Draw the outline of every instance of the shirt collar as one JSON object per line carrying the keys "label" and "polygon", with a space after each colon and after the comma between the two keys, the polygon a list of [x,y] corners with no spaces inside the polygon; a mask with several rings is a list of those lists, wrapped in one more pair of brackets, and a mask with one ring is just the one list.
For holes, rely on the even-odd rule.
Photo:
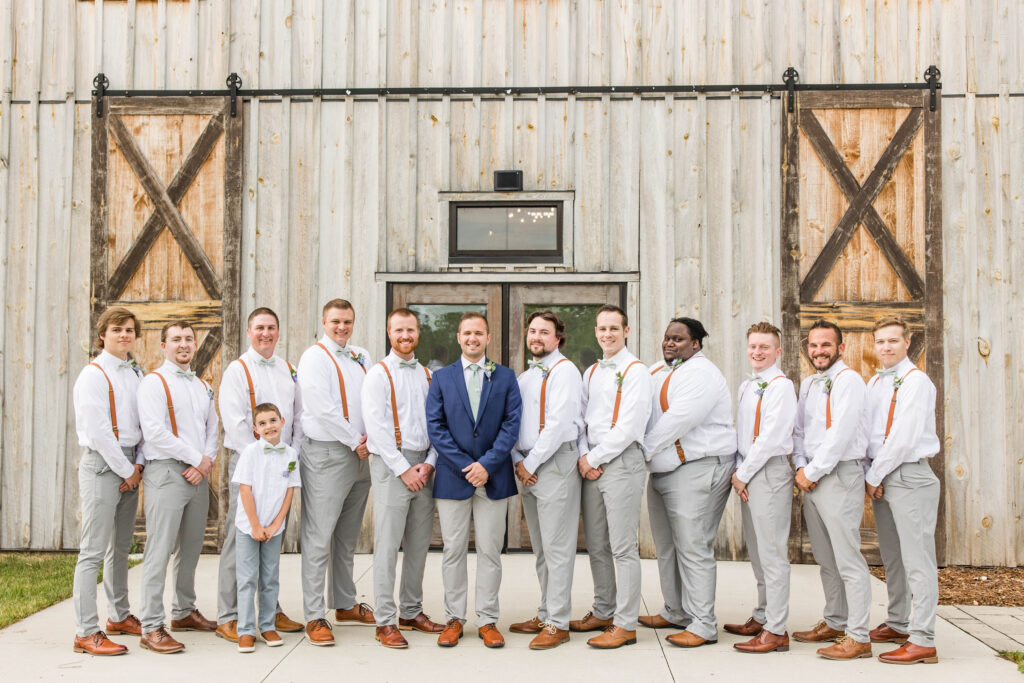
{"label": "shirt collar", "polygon": [[[392,348],[386,357],[386,358],[390,363],[391,365],[396,366],[402,362],[406,362],[405,359],[401,358]],[[413,360],[418,362],[418,360],[414,354]]]}
{"label": "shirt collar", "polygon": [[776,364],[774,364],[762,371],[755,373],[761,376],[762,380],[768,381],[774,378],[783,374]]}
{"label": "shirt collar", "polygon": [[[613,361],[616,365],[618,367],[625,363],[629,362],[632,355],[628,348],[624,346],[622,349],[609,359],[606,359]],[[602,355],[602,360],[604,359]]]}
{"label": "shirt collar", "polygon": [[106,368],[118,368],[123,361],[104,349],[100,353],[94,360]]}
{"label": "shirt collar", "polygon": [[[167,371],[168,374],[174,375],[177,371],[181,369],[178,365],[169,360],[165,360],[162,366],[158,369]],[[190,370],[191,366],[186,369]]]}
{"label": "shirt collar", "polygon": [[319,343],[323,344],[327,349],[333,353],[339,350],[344,351],[348,351],[350,347],[348,343],[343,347],[339,345],[325,333],[320,339]]}
{"label": "shirt collar", "polygon": [[[473,362],[468,360],[464,355],[460,356],[463,372],[467,371],[466,370]],[[476,362],[476,364],[483,368],[489,360],[485,355],[482,359]]]}
{"label": "shirt collar", "polygon": [[834,379],[838,373],[849,367],[840,359],[827,370],[823,374],[830,379]]}
{"label": "shirt collar", "polygon": [[897,377],[902,377],[913,368],[917,366],[910,360],[909,356],[898,363],[893,368],[896,372]]}
{"label": "shirt collar", "polygon": [[[564,358],[559,349],[556,349],[541,359],[539,360],[549,372],[552,369],[554,365]],[[539,368],[536,368],[539,372]]]}
{"label": "shirt collar", "polygon": [[[246,359],[254,363],[258,362],[260,360],[267,360],[260,354],[250,345],[244,355]],[[271,359],[275,359],[275,363],[279,359],[276,354],[272,354]]]}

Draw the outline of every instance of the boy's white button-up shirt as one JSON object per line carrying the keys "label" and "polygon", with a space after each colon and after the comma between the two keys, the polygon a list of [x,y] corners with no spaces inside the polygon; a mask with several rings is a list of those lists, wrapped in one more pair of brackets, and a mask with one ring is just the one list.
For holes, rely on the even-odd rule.
{"label": "boy's white button-up shirt", "polygon": [[[340,347],[325,334],[319,341],[328,352],[316,345],[311,346],[303,354],[298,365],[298,382],[303,401],[302,422],[302,431],[305,436],[318,441],[337,441],[354,450],[359,446],[362,436],[366,433],[362,414],[361,393],[366,374],[372,364],[369,354],[366,349],[350,344]],[[344,380],[349,420],[345,419],[337,373],[339,368]]]}
{"label": "boy's white button-up shirt", "polygon": [[[265,527],[272,523],[281,509],[288,489],[301,487],[297,450],[281,441],[285,448],[283,452],[267,449],[271,445],[262,438],[243,449],[232,479],[232,483],[251,486],[256,509],[256,515],[261,525]],[[237,502],[235,525],[243,533],[252,535],[252,528],[239,492]],[[285,531],[287,517],[274,535],[279,535]]]}
{"label": "boy's white button-up shirt", "polygon": [[[300,394],[297,383],[287,362],[276,354],[266,360],[251,347],[241,356],[252,378],[255,395],[255,405],[271,403],[277,406],[285,422],[281,434],[281,440],[288,444],[297,444],[301,441],[302,431],[300,422],[302,410]],[[224,430],[224,447],[240,453],[246,446],[254,442],[252,406],[245,370],[237,359],[230,363],[223,374],[219,388],[218,402]]]}
{"label": "boy's white button-up shirt", "polygon": [[[804,476],[814,483],[833,471],[840,461],[860,460],[863,456],[866,441],[860,429],[861,413],[864,404],[865,386],[861,376],[839,359],[826,372],[813,374],[802,381],[794,432],[794,463],[797,468],[804,467]],[[826,419],[830,403],[831,427],[826,428]]]}
{"label": "boy's white button-up shirt", "polygon": [[[544,369],[533,367],[519,375],[518,382],[522,399],[522,413],[518,443],[512,453],[513,463],[523,462],[527,471],[532,474],[557,451],[562,444],[569,441],[577,443],[582,432],[583,422],[581,407],[582,377],[579,371],[571,361],[561,362],[565,357],[556,349],[540,360]],[[540,395],[546,370],[548,375],[545,387],[545,426],[543,432],[539,431],[540,421]]]}
{"label": "boy's white button-up shirt", "polygon": [[[134,468],[125,458],[121,447],[133,447],[138,445],[142,438],[137,402],[137,392],[142,381],[141,374],[131,362],[121,360],[104,350],[92,361],[102,367],[103,372],[90,364],[83,368],[74,384],[73,397],[76,422],[76,431],[80,445],[98,452],[109,468],[120,477],[127,478],[134,474]],[[113,386],[118,430],[118,436],[114,435],[110,413],[109,390]],[[145,463],[141,452],[136,453],[136,463]],[[109,386],[104,376],[104,371],[111,382]]]}
{"label": "boy's white button-up shirt", "polygon": [[[757,393],[759,389],[758,383],[748,379],[740,385],[737,414],[738,464],[736,475],[741,482],[748,483],[771,457],[788,455],[793,452],[793,433],[797,409],[797,400],[792,381],[785,377],[776,364],[758,374],[767,385],[760,397]],[[761,407],[758,437],[754,441],[754,427],[757,403],[761,397]]]}
{"label": "boy's white button-up shirt", "polygon": [[[199,466],[203,454],[216,461],[218,442],[218,420],[211,389],[197,376],[188,377],[172,361],[166,361],[163,365],[143,379],[138,390],[138,408],[144,441],[143,448],[146,460],[175,459],[192,466]],[[173,404],[178,436],[173,435],[165,390],[157,372],[166,380]]]}
{"label": "boy's white button-up shirt", "polygon": [[[651,385],[649,369],[641,362],[626,371],[632,362],[639,360],[625,347],[607,361],[613,362],[611,366],[601,367],[599,362],[592,372],[588,369],[583,377],[582,408],[586,428],[579,441],[580,454],[587,456],[588,463],[595,468],[616,458],[633,442],[643,443],[645,430],[650,413]],[[618,417],[615,427],[611,426],[616,395],[619,387],[617,379],[620,373],[625,373],[621,387],[622,395]]]}

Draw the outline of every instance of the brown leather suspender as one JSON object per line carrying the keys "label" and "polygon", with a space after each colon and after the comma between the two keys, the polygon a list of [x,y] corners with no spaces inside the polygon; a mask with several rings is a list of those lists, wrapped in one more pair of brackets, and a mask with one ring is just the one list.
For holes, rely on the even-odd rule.
{"label": "brown leather suspender", "polygon": [[545,428],[546,396],[546,383],[551,372],[560,364],[568,360],[568,359],[564,357],[557,362],[545,374],[542,381],[540,395],[540,403],[539,428],[538,433],[542,432]]}
{"label": "brown leather suspender", "polygon": [[[668,395],[668,390],[672,375],[679,366],[671,368],[668,376],[662,386],[659,397],[661,410],[662,409],[663,413],[667,412],[669,408]],[[685,463],[686,461],[684,450],[679,439],[677,439],[674,444],[677,452],[678,457],[681,463]]]}
{"label": "brown leather suspender", "polygon": [[108,375],[98,363],[93,362],[89,364],[100,370],[104,377],[108,385],[108,396],[109,406],[112,428],[115,438],[119,438],[114,390]]}
{"label": "brown leather suspender", "polygon": [[[826,430],[831,428],[831,389],[828,390],[826,402]],[[833,387],[838,378],[842,373],[852,369],[848,367],[837,373],[835,379],[831,381]]]}
{"label": "brown leather suspender", "polygon": [[[392,408],[394,429],[396,445],[401,450],[402,442],[402,437],[399,422],[396,393],[394,381],[392,376],[385,362],[381,360],[378,364],[382,367],[385,372],[389,382],[390,388],[390,399]],[[429,386],[431,382],[431,374],[425,366],[423,367],[427,380]]]}
{"label": "brown leather suspender", "polygon": [[[347,398],[343,376],[339,365],[331,352],[323,344],[318,342],[316,345],[320,347],[328,355],[335,367],[339,383],[343,414],[346,421],[350,421],[349,418]],[[365,374],[367,369],[359,364]]]}
{"label": "brown leather suspender", "polygon": [[164,388],[172,432],[175,437],[178,437],[178,434],[174,409],[171,394],[166,380],[160,372],[156,371],[152,373],[157,375],[162,383]]}

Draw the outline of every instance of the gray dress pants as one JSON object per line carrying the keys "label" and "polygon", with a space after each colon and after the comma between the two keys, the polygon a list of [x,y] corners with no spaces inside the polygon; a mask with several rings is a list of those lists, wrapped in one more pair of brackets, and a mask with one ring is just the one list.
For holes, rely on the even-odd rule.
{"label": "gray dress pants", "polygon": [[660,580],[664,601],[660,616],[702,638],[713,641],[719,636],[715,610],[717,567],[713,544],[731,488],[731,476],[734,469],[734,455],[720,457],[710,456],[686,462],[671,472],[650,474],[648,486],[648,506],[652,533],[657,555]]}
{"label": "gray dress pants", "polygon": [[934,540],[940,485],[925,458],[916,462],[901,465],[883,480],[883,498],[872,501],[883,563],[885,567],[889,604],[886,622],[892,629],[909,634],[909,641],[922,647],[934,647],[934,634],[938,595],[937,567]]}
{"label": "gray dress pants", "polygon": [[[103,565],[103,585],[107,600],[109,617],[116,622],[124,620],[130,613],[127,582],[128,558],[131,548],[138,501],[138,490],[119,492],[123,479],[108,468],[100,453],[87,448],[83,452],[79,465],[79,490],[81,514],[81,534],[79,556],[75,568],[73,588],[73,603],[78,637],[84,637],[101,630],[97,610],[97,580],[99,569]],[[135,447],[122,448],[127,461],[134,463]]]}
{"label": "gray dress pants", "polygon": [[864,475],[859,461],[843,461],[830,473],[822,477],[813,491],[804,494],[804,516],[815,560],[820,568],[820,574],[825,596],[824,620],[830,628],[846,632],[849,637],[861,643],[869,642],[868,634],[871,602],[870,573],[860,549],[860,529],[864,505]]}
{"label": "gray dress pants", "polygon": [[772,634],[784,635],[789,610],[790,568],[788,557],[788,540],[791,522],[794,477],[792,469],[786,456],[774,456],[754,476],[747,485],[749,501],[742,504],[743,534],[757,584],[758,602],[752,616]]}
{"label": "gray dress pants", "polygon": [[174,554],[175,592],[171,620],[185,619],[196,607],[195,570],[202,549],[209,506],[209,483],[206,477],[195,487],[181,475],[189,466],[177,460],[162,459],[148,462],[143,474],[145,490],[145,511],[147,535],[144,552],[142,578],[142,612],[140,617],[144,634],[164,626],[165,614],[163,600],[168,561]]}
{"label": "gray dress pants", "polygon": [[356,591],[353,573],[355,547],[360,531],[371,483],[368,459],[361,459],[348,447],[338,442],[317,441],[305,437],[299,462],[302,483],[301,542],[301,557],[304,615],[306,622],[324,617],[327,607],[324,596],[326,571],[330,573],[330,609],[350,609],[356,605]]}
{"label": "gray dress pants", "polygon": [[523,506],[536,559],[536,569],[541,591],[541,601],[537,615],[541,621],[550,623],[560,630],[568,630],[571,610],[571,592],[576,550],[581,500],[581,480],[577,464],[579,457],[576,444],[570,441],[562,444],[556,452],[538,468],[536,485],[521,486]]}
{"label": "gray dress pants", "polygon": [[582,486],[582,503],[584,528],[595,592],[592,611],[596,617],[603,619],[613,618],[613,624],[628,631],[636,630],[641,598],[641,566],[638,548],[638,531],[645,476],[645,461],[638,443],[633,443],[612,461],[602,465],[603,473],[596,481],[584,480]]}
{"label": "gray dress pants", "polygon": [[[395,475],[379,456],[371,455],[370,465],[374,494],[374,553],[373,566],[375,617],[378,626],[397,625],[398,618],[411,619],[422,613],[423,591],[423,574],[433,526],[434,501],[432,491],[433,475],[422,489],[416,492],[410,491],[399,477]],[[426,452],[403,449],[403,454],[411,467],[424,462]],[[394,595],[399,548],[403,549],[402,574],[397,607]]]}

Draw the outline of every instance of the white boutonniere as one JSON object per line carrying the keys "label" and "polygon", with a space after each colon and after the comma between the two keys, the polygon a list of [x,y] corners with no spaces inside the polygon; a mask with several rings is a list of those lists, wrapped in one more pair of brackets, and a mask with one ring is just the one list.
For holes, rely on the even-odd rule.
{"label": "white boutonniere", "polygon": [[762,396],[765,390],[768,385],[768,381],[761,381],[757,383],[757,388],[755,392],[756,396]]}
{"label": "white boutonniere", "polygon": [[495,362],[489,359],[484,365],[485,377],[489,382],[492,374],[495,372],[497,366]]}
{"label": "white boutonniere", "polygon": [[296,465],[296,460],[292,460],[288,462],[286,469],[282,472],[282,476],[286,478],[290,476],[291,473],[295,471]]}
{"label": "white boutonniere", "polygon": [[366,361],[366,356],[362,353],[358,353],[357,355],[354,351],[349,353],[350,359],[362,366],[365,367]]}

